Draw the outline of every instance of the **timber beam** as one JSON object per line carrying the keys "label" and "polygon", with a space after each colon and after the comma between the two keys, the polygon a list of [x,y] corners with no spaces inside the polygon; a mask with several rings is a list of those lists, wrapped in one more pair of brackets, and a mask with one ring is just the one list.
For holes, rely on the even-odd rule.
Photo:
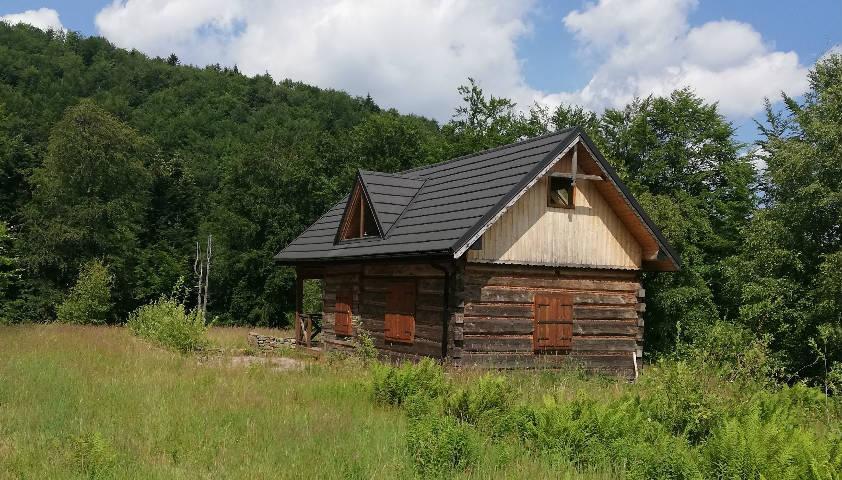
{"label": "timber beam", "polygon": [[600,181],[605,180],[601,176],[597,175],[579,174],[566,173],[558,172],[553,172],[548,175],[552,177],[572,178],[576,180],[581,180]]}

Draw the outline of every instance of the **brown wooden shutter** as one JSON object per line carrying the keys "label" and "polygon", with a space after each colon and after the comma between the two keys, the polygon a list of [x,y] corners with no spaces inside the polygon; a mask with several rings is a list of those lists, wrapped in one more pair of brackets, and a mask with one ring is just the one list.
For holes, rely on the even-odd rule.
{"label": "brown wooden shutter", "polygon": [[386,341],[405,343],[413,343],[414,339],[415,323],[416,286],[414,282],[401,282],[390,285],[386,298],[386,309],[384,321],[384,335]]}
{"label": "brown wooden shutter", "polygon": [[353,335],[352,312],[352,308],[353,296],[351,292],[346,290],[347,291],[338,291],[336,295],[334,331],[336,335],[343,335],[348,336]]}
{"label": "brown wooden shutter", "polygon": [[534,316],[533,347],[535,351],[569,351],[572,344],[572,298],[568,293],[558,295],[535,295],[534,304]]}

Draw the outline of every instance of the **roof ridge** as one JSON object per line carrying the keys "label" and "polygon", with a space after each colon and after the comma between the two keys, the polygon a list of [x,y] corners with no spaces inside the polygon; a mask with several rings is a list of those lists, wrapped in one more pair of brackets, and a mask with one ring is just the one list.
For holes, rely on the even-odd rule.
{"label": "roof ridge", "polygon": [[493,152],[507,148],[511,148],[530,142],[550,137],[555,135],[559,135],[569,133],[578,127],[569,127],[564,129],[549,133],[527,138],[513,143],[506,144],[472,153],[463,155],[431,164],[416,167],[399,172],[401,174],[415,172],[419,170],[441,165]]}

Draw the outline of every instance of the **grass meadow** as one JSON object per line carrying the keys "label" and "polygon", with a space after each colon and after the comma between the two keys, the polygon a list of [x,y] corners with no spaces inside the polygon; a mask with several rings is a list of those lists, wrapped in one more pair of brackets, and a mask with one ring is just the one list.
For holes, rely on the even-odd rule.
{"label": "grass meadow", "polygon": [[[275,357],[256,357],[246,343],[246,328],[213,328],[207,333],[212,346],[199,354],[182,354],[153,345],[121,327],[92,327],[54,324],[0,327],[0,479],[169,479],[270,478],[387,479],[396,478],[673,479],[694,478],[753,479],[804,478],[838,480],[842,477],[842,403],[815,388],[735,381],[679,361],[648,369],[637,383],[568,371],[488,373],[469,369],[443,370],[434,364],[394,367],[330,354],[317,358],[292,350]],[[279,336],[289,332],[263,330]]]}
{"label": "grass meadow", "polygon": [[[140,479],[249,478],[415,478],[405,442],[406,419],[400,410],[376,404],[371,399],[369,374],[357,363],[310,361],[303,370],[277,371],[268,366],[228,367],[225,363],[202,362],[200,357],[175,353],[154,346],[130,334],[125,328],[57,325],[0,326],[0,478],[48,479],[53,478],[136,478]],[[461,474],[462,478],[563,478],[573,473],[551,468],[527,457],[499,466],[499,452],[489,447],[477,468]],[[246,349],[246,328],[214,328],[208,333],[213,342],[226,349]],[[602,475],[586,475],[576,478],[610,478]]]}

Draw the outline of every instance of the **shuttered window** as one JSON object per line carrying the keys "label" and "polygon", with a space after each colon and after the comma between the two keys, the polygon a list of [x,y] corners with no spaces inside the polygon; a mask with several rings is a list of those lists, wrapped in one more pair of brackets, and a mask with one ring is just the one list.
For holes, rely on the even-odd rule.
{"label": "shuttered window", "polygon": [[536,295],[534,301],[534,316],[533,347],[536,352],[545,352],[549,351],[562,352],[569,351],[572,343],[572,309],[572,298],[568,293],[558,295]]}
{"label": "shuttered window", "polygon": [[415,324],[416,294],[416,286],[414,282],[400,282],[390,285],[386,298],[386,308],[384,322],[384,332],[385,340],[389,342],[410,343],[414,342]]}
{"label": "shuttered window", "polygon": [[353,335],[352,310],[353,294],[348,290],[338,291],[336,297],[335,310],[335,319],[334,330],[336,335],[341,335],[348,336]]}

